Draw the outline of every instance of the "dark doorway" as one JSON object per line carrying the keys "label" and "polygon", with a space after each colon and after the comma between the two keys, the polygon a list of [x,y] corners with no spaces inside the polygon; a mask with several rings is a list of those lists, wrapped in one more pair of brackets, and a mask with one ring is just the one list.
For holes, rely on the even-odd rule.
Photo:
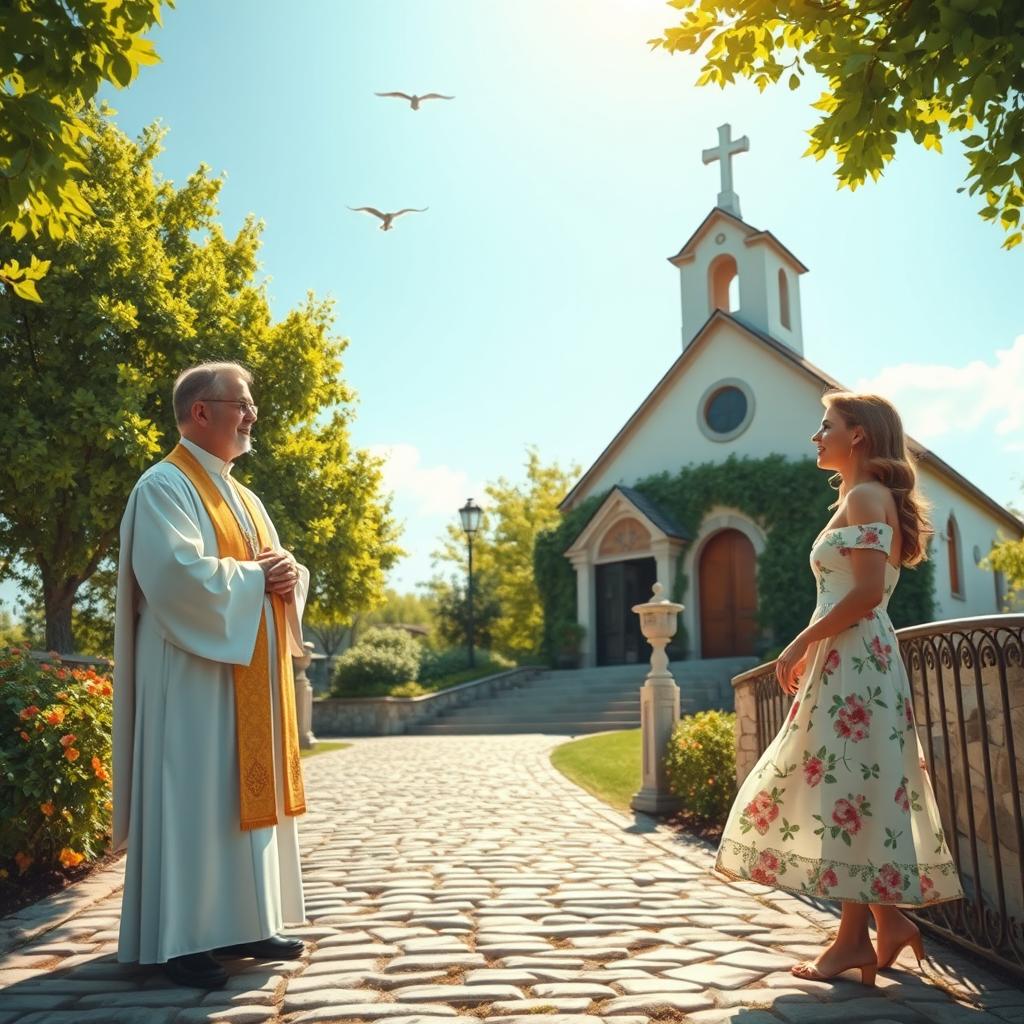
{"label": "dark doorway", "polygon": [[732,529],[719,532],[708,541],[700,557],[699,580],[701,630],[701,658],[712,658],[754,654],[758,633],[757,619],[756,556],[752,543],[744,534]]}
{"label": "dark doorway", "polygon": [[651,599],[653,585],[656,580],[656,560],[652,557],[598,565],[596,569],[597,611],[597,664],[602,665],[629,664],[647,661],[649,652],[639,626],[639,616],[631,610],[632,606]]}

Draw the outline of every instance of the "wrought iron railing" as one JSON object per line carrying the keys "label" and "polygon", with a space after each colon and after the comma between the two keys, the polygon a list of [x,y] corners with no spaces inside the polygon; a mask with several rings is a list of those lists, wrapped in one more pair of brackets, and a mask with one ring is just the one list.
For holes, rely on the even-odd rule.
{"label": "wrought iron railing", "polygon": [[[927,928],[1024,978],[1024,768],[1019,759],[1024,753],[1024,615],[1000,615],[925,624],[897,631],[901,651],[911,682],[918,730],[944,827],[964,888],[966,899],[913,911],[913,916]],[[752,690],[757,752],[760,757],[781,727],[792,701],[779,690],[772,663],[753,669],[732,681]]]}

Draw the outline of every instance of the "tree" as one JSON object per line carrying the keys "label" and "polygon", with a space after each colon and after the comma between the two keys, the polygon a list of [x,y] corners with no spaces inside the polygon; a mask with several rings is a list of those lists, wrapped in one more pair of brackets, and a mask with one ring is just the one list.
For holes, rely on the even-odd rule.
{"label": "tree", "polygon": [[1019,601],[1021,593],[1024,592],[1024,540],[1003,540],[994,546],[984,561],[984,566],[996,572],[1002,572],[1009,586],[1006,598],[1010,608]]}
{"label": "tree", "polygon": [[790,89],[797,89],[808,70],[822,74],[829,87],[812,106],[823,113],[812,131],[808,153],[819,160],[831,152],[837,160],[836,176],[841,187],[857,188],[870,176],[877,180],[893,156],[898,136],[907,134],[927,149],[940,150],[943,133],[971,131],[962,141],[968,152],[967,191],[986,199],[979,215],[1000,223],[1006,233],[1002,247],[1011,249],[1022,241],[1021,212],[1024,205],[1024,0],[937,0],[931,4],[892,0],[857,3],[852,0],[810,0],[801,4],[769,0],[753,3],[736,0],[668,0],[684,14],[681,24],[649,42],[655,47],[695,54],[707,44],[698,85],[731,83],[739,76],[753,80],[761,91],[785,77]]}
{"label": "tree", "polygon": [[0,647],[13,646],[25,643],[25,635],[23,627],[16,622],[12,614],[7,608],[0,606]]}
{"label": "tree", "polygon": [[[490,581],[500,613],[491,630],[495,650],[513,657],[535,656],[541,651],[543,628],[541,598],[534,579],[534,546],[538,536],[560,523],[558,505],[579,473],[578,466],[564,472],[556,463],[545,467],[536,448],[527,449],[525,484],[514,484],[503,477],[486,487],[485,511],[480,530],[474,542],[474,583],[479,576]],[[435,559],[463,567],[466,563],[466,540],[460,529],[454,525],[449,526],[444,547],[435,555]],[[450,592],[452,586],[442,580],[434,582],[433,588],[444,608],[443,595]]]}
{"label": "tree", "polygon": [[336,617],[324,617],[306,614],[302,617],[304,631],[320,644],[323,654],[329,659],[339,653],[346,641],[350,638],[351,628],[347,622]]}
{"label": "tree", "polygon": [[[92,212],[75,176],[85,172],[84,143],[91,132],[82,112],[104,82],[124,87],[133,81],[141,65],[159,61],[151,43],[141,36],[160,20],[161,0],[22,0],[4,3],[0,17],[0,235],[19,241],[28,234],[57,240],[74,231]],[[0,280],[24,299],[39,301],[36,283],[46,272],[49,264],[30,253],[27,264],[11,257],[0,266]]]}
{"label": "tree", "polygon": [[[467,581],[454,576],[448,579],[436,577],[428,584],[436,605],[437,628],[442,640],[453,647],[466,647],[469,628],[469,607]],[[496,594],[497,587],[489,572],[478,573],[474,571],[473,625],[475,646],[485,650],[499,649],[496,630],[502,615],[502,609]]]}
{"label": "tree", "polygon": [[[177,436],[170,399],[173,380],[179,369],[204,359],[237,359],[251,368],[263,413],[257,428],[257,454],[237,472],[263,496],[284,541],[312,571],[311,614],[347,615],[373,601],[399,551],[388,501],[382,498],[379,461],[350,445],[353,394],[341,379],[341,356],[348,342],[331,335],[333,306],[312,296],[274,323],[263,284],[255,281],[261,226],[249,217],[234,238],[227,238],[216,220],[220,182],[201,166],[180,188],[156,178],[152,167],[164,133],[151,125],[133,142],[97,111],[87,116],[85,197],[96,214],[73,235],[48,243],[48,302],[40,307],[8,291],[0,297],[0,388],[7,404],[0,425],[0,562],[27,588],[39,584],[45,613],[47,649],[73,650],[72,610],[81,586],[115,558],[119,519],[137,475],[172,446]],[[23,243],[0,239],[0,260],[19,256]]]}
{"label": "tree", "polygon": [[330,657],[339,652],[344,645],[352,646],[357,642],[364,631],[374,626],[406,624],[426,626],[431,632],[435,625],[435,608],[432,599],[413,593],[401,593],[391,587],[384,591],[381,603],[368,610],[360,610],[348,619],[304,616],[304,627],[320,644],[325,654]]}
{"label": "tree", "polygon": [[375,626],[418,625],[432,629],[435,624],[435,605],[430,597],[414,593],[402,593],[389,587],[384,594],[383,602],[370,610],[360,613],[354,618],[352,626],[352,643],[357,642],[360,634],[364,631]]}
{"label": "tree", "polygon": [[[1002,573],[1008,586],[1005,603],[1007,609],[1018,607],[1024,594],[1024,539],[1016,540],[1005,538],[994,544],[988,555],[980,563],[983,568]],[[1024,519],[1024,512],[1014,505],[1008,505],[1009,510],[1019,519]]]}

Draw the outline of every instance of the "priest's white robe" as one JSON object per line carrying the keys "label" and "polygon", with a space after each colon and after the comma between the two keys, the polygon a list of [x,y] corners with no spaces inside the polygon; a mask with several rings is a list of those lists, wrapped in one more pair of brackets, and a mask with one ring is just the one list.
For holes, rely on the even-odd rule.
{"label": "priest's white robe", "polygon": [[[114,723],[114,848],[128,847],[117,960],[160,964],[172,957],[265,938],[305,918],[295,817],[285,816],[280,735],[281,726],[272,610],[259,563],[217,557],[216,532],[197,492],[177,468],[162,462],[145,471],[132,492],[122,521],[115,638]],[[241,830],[233,666],[251,662],[262,610],[266,612],[269,636],[278,826],[246,831]],[[232,465],[184,440],[245,525],[253,526],[228,479]],[[301,615],[309,585],[309,572],[300,565],[294,603],[288,605],[289,641],[292,654],[302,654]],[[278,534],[260,502],[273,546],[279,546]]]}

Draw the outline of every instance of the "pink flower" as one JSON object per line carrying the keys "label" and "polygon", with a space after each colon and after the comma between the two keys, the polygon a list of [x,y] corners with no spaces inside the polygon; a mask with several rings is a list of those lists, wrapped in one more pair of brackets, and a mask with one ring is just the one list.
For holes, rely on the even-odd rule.
{"label": "pink flower", "polygon": [[805,777],[805,781],[809,787],[814,788],[821,782],[824,772],[823,762],[820,758],[812,756],[806,760],[803,766],[803,770]]}
{"label": "pink flower", "polygon": [[896,791],[894,795],[895,802],[903,812],[908,812],[910,808],[909,798],[906,789],[905,785],[901,785]]}
{"label": "pink flower", "polygon": [[796,716],[800,705],[800,700],[794,700],[788,717],[788,721],[792,722]]}
{"label": "pink flower", "polygon": [[769,849],[761,852],[751,875],[752,879],[763,884],[772,885],[776,883],[776,873],[780,866],[779,857]]}
{"label": "pink flower", "polygon": [[840,656],[838,651],[833,648],[827,655],[824,664],[823,669],[826,675],[830,675],[840,667]]}
{"label": "pink flower", "polygon": [[880,868],[877,877],[873,880],[871,888],[873,893],[879,896],[881,902],[895,902],[901,898],[903,883],[903,877],[899,870],[889,863]]}
{"label": "pink flower", "polygon": [[877,530],[866,529],[861,532],[860,539],[861,542],[868,545],[876,545],[880,544],[880,536]]}
{"label": "pink flower", "polygon": [[767,791],[760,791],[746,807],[744,812],[750,819],[755,829],[762,835],[766,834],[772,821],[778,817],[779,809],[772,797]]}
{"label": "pink flower", "polygon": [[848,739],[854,742],[859,742],[866,738],[869,734],[872,713],[857,694],[851,694],[846,698],[845,705],[838,711],[834,727],[835,731],[841,738]]}
{"label": "pink flower", "polygon": [[[862,826],[862,818],[858,807],[845,798],[840,798],[835,804],[832,815],[833,822],[849,834],[853,835],[859,832]],[[856,802],[861,803],[862,798]]]}
{"label": "pink flower", "polygon": [[838,879],[834,870],[830,868],[821,874],[819,882],[820,887],[823,892],[838,885]]}
{"label": "pink flower", "polygon": [[846,706],[840,713],[845,714],[851,723],[865,723],[870,722],[871,714],[860,697],[855,694],[852,694],[847,697],[845,702]]}
{"label": "pink flower", "polygon": [[926,900],[934,899],[936,895],[934,884],[928,876],[922,874],[920,877],[920,884],[922,897]]}
{"label": "pink flower", "polygon": [[872,639],[870,646],[871,651],[875,658],[881,665],[884,670],[888,670],[891,660],[892,647],[888,644],[883,645],[881,637],[877,636]]}
{"label": "pink flower", "polygon": [[904,716],[907,723],[908,727],[913,726],[914,722],[913,710],[910,700],[905,698],[904,701]]}

